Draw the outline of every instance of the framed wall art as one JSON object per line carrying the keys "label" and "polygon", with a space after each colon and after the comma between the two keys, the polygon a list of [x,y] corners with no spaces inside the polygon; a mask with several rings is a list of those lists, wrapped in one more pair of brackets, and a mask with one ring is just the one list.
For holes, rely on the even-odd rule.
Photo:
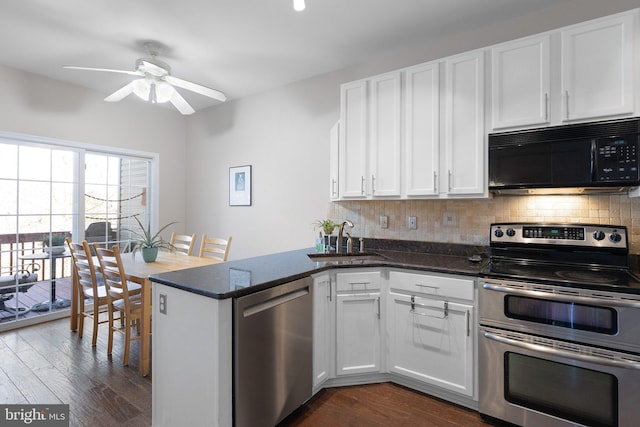
{"label": "framed wall art", "polygon": [[251,206],[251,165],[231,167],[229,169],[229,206]]}

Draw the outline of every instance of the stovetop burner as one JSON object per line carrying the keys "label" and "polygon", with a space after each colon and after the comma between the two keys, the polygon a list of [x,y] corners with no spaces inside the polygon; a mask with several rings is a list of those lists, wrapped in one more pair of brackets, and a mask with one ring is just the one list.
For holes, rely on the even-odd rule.
{"label": "stovetop burner", "polygon": [[619,291],[632,290],[640,293],[640,280],[633,275],[629,267],[627,229],[623,226],[592,224],[495,223],[490,226],[490,262],[481,273],[487,277],[502,278],[575,287]]}
{"label": "stovetop burner", "polygon": [[561,270],[554,273],[561,279],[571,281],[569,282],[584,283],[603,284],[614,285],[620,281],[619,275],[613,275],[605,273],[583,271]]}
{"label": "stovetop burner", "polygon": [[498,258],[493,258],[482,271],[483,275],[510,279],[525,280],[532,282],[545,282],[555,284],[593,288],[613,287],[626,288],[640,288],[640,283],[626,268],[613,268],[570,265],[539,262],[528,260],[514,260]]}

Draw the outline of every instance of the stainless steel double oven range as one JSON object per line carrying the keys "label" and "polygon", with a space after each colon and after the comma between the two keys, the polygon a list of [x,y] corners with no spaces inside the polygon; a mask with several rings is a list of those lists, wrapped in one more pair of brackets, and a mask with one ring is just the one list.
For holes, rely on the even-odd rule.
{"label": "stainless steel double oven range", "polygon": [[628,233],[624,226],[557,224],[506,223],[490,225],[490,262],[483,271],[479,289],[479,410],[485,419],[497,419],[523,426],[637,426],[640,421],[640,282],[632,272],[628,254]]}

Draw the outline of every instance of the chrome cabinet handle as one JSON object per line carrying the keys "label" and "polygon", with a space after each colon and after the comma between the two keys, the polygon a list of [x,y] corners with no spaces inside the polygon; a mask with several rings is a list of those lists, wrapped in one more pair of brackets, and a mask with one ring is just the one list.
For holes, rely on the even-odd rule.
{"label": "chrome cabinet handle", "polygon": [[372,190],[372,194],[375,194],[375,177],[372,173],[371,177],[371,181],[373,183],[371,184]]}
{"label": "chrome cabinet handle", "polygon": [[581,302],[587,304],[596,304],[608,306],[626,307],[633,308],[640,308],[640,301],[620,300],[607,299],[603,298],[601,299],[592,297],[575,295],[567,295],[559,294],[537,290],[520,289],[507,286],[496,285],[488,283],[483,283],[482,287],[487,290],[501,292],[510,294],[537,298],[546,300],[566,302]]}
{"label": "chrome cabinet handle", "polygon": [[379,296],[377,299],[377,316],[379,320],[381,317],[381,299]]}
{"label": "chrome cabinet handle", "polygon": [[364,195],[365,193],[365,182],[366,180],[364,176],[361,176],[361,194]]}
{"label": "chrome cabinet handle", "polygon": [[443,300],[443,306],[442,308],[443,312],[443,316],[438,316],[431,315],[424,313],[420,313],[416,311],[416,307],[428,309],[440,309],[440,307],[436,307],[418,303],[415,302],[415,296],[411,296],[410,313],[421,316],[426,317],[441,319],[448,318],[448,302]]}
{"label": "chrome cabinet handle", "polygon": [[419,283],[415,283],[415,286],[422,287],[430,288],[436,290],[440,289],[440,287],[431,285],[427,285]]}
{"label": "chrome cabinet handle", "polygon": [[433,185],[434,193],[437,193],[437,172],[434,171],[434,183]]}
{"label": "chrome cabinet handle", "polygon": [[545,93],[545,101],[544,99],[545,105],[545,121],[549,121],[549,94],[547,93]]}
{"label": "chrome cabinet handle", "polygon": [[485,338],[499,342],[508,345],[555,356],[565,357],[591,363],[608,366],[617,367],[621,367],[627,369],[640,369],[640,364],[629,360],[623,360],[610,359],[602,357],[579,353],[547,346],[542,344],[537,344],[525,342],[501,336],[486,331],[482,333]]}
{"label": "chrome cabinet handle", "polygon": [[336,196],[336,188],[335,190],[336,185],[336,181],[337,180],[333,179],[332,180],[331,188],[332,196]]}
{"label": "chrome cabinet handle", "polygon": [[567,91],[565,91],[565,118],[568,119],[569,119],[569,92]]}
{"label": "chrome cabinet handle", "polygon": [[467,329],[467,337],[471,336],[470,335],[471,326],[470,325],[470,311],[468,310],[466,311]]}
{"label": "chrome cabinet handle", "polygon": [[448,190],[450,193],[451,189],[451,181],[452,173],[450,169],[448,172]]}

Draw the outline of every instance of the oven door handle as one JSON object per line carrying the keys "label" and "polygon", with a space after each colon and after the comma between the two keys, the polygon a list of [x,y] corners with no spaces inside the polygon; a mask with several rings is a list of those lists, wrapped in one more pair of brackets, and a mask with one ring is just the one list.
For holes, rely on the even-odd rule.
{"label": "oven door handle", "polygon": [[508,338],[485,331],[483,333],[484,337],[504,344],[521,348],[537,352],[540,352],[554,356],[560,356],[585,362],[619,368],[640,370],[640,363],[628,360],[620,360],[610,359],[602,357],[584,354],[576,353],[569,351],[546,346],[541,344],[536,344],[524,342],[517,340]]}
{"label": "oven door handle", "polygon": [[567,302],[591,304],[597,304],[607,306],[611,306],[633,308],[640,308],[640,301],[624,300],[618,300],[606,298],[597,298],[575,295],[567,295],[540,291],[520,289],[507,286],[497,285],[487,283],[483,283],[482,287],[488,290],[502,292],[516,295],[540,298],[541,299]]}

